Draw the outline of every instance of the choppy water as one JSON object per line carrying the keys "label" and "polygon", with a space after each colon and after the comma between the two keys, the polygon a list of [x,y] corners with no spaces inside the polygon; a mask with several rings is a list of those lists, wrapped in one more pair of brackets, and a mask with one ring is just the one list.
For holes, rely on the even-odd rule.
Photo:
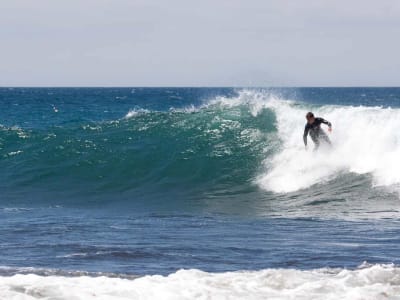
{"label": "choppy water", "polygon": [[[277,285],[285,286],[306,285],[319,278],[324,291],[314,297],[327,297],[330,291],[324,285],[335,284],[347,276],[358,283],[336,294],[344,296],[360,285],[366,291],[381,279],[386,295],[399,290],[400,281],[397,267],[399,250],[400,130],[400,88],[390,88],[210,89],[169,88],[14,89],[1,88],[0,100],[0,270],[4,293],[26,293],[27,285],[40,289],[60,276],[77,276],[83,280],[85,275],[107,274],[107,283],[112,285],[110,277],[120,277],[121,283],[141,291],[140,284],[130,276],[155,274],[172,275],[159,282],[152,277],[141,278],[148,290],[164,287],[166,293],[173,292],[177,281],[208,279],[216,284],[210,291],[199,287],[199,294],[238,297],[246,290],[231,288],[231,294],[221,288],[229,280],[258,285],[252,298],[275,295],[267,288],[271,283],[285,297],[298,294],[285,294]],[[335,148],[331,151],[305,151],[302,142],[305,113],[310,110],[334,123],[331,138]],[[295,278],[276,279],[297,271]],[[360,276],[371,276],[371,282],[361,282]],[[212,272],[185,271],[175,272],[182,268]],[[223,273],[244,270],[257,273]],[[18,290],[12,290],[17,281],[22,283]]]}

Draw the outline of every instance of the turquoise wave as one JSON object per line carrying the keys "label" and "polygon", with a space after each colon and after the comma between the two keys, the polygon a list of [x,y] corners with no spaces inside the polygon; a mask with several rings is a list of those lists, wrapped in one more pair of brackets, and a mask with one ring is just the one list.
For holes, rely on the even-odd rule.
{"label": "turquoise wave", "polygon": [[118,197],[122,195],[146,195],[176,191],[193,194],[206,190],[216,193],[237,191],[243,189],[251,189],[256,172],[265,156],[273,152],[277,142],[276,136],[275,115],[272,110],[264,109],[256,115],[251,114],[247,105],[225,107],[217,104],[183,110],[159,111],[150,111],[140,110],[130,111],[125,118],[113,121],[91,123],[27,130],[16,127],[1,127],[0,132],[0,148],[1,185],[5,193],[3,199],[21,199],[21,194],[26,194],[24,198],[39,199],[80,199],[87,196]]}

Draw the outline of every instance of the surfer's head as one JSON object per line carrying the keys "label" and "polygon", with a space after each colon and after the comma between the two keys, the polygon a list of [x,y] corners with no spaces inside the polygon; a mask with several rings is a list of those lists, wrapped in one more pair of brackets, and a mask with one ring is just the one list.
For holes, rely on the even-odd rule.
{"label": "surfer's head", "polygon": [[307,122],[310,124],[312,124],[314,122],[315,118],[313,113],[312,112],[308,112],[306,115]]}

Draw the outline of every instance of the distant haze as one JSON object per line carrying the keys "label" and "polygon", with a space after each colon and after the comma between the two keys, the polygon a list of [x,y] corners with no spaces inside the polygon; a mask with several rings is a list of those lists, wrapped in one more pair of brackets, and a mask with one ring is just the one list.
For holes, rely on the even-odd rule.
{"label": "distant haze", "polygon": [[70,0],[66,1],[44,0],[2,0],[0,6],[0,86],[400,86],[400,0],[325,1],[321,0],[288,1],[280,0],[200,0]]}

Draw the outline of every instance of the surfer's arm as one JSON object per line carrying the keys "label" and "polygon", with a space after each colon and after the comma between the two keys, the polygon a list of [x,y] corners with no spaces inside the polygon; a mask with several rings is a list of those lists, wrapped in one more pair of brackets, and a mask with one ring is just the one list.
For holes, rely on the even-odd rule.
{"label": "surfer's arm", "polygon": [[331,122],[328,121],[322,118],[321,117],[321,122],[325,124],[330,128],[332,127],[332,126]]}
{"label": "surfer's arm", "polygon": [[307,148],[307,137],[309,130],[308,126],[306,126],[304,131],[303,138],[304,144]]}
{"label": "surfer's arm", "polygon": [[328,126],[328,131],[331,132],[332,130],[332,126],[331,122],[328,121],[322,118],[320,120],[322,121],[320,122]]}

